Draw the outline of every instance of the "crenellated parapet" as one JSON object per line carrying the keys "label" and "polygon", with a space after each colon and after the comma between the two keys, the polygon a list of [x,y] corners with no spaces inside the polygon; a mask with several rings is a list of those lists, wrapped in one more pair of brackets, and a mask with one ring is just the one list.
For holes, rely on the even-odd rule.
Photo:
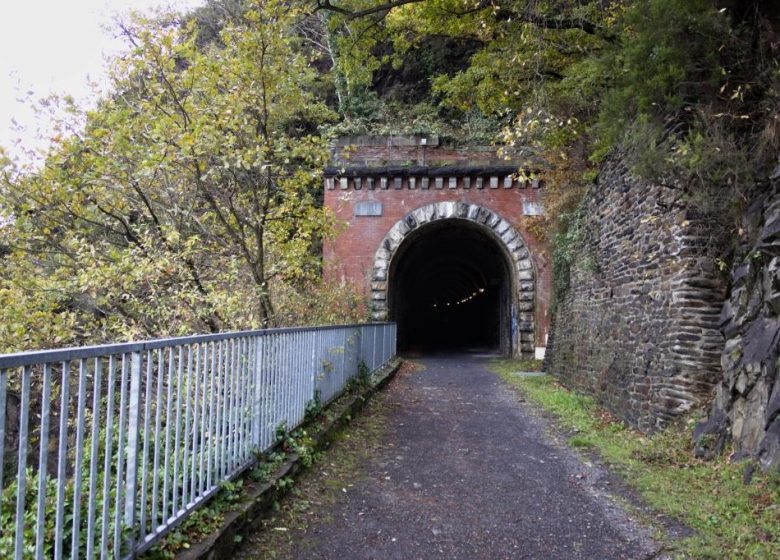
{"label": "crenellated parapet", "polygon": [[496,165],[482,166],[461,165],[457,166],[411,166],[397,167],[393,166],[377,167],[359,166],[326,168],[324,173],[327,190],[394,190],[464,189],[524,189],[529,188],[538,189],[542,184],[537,172],[530,170],[519,171],[517,165]]}

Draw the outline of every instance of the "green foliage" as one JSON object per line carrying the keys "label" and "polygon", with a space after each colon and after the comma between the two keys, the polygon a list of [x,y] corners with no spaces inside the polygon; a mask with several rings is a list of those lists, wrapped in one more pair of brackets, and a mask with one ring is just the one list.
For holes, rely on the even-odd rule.
{"label": "green foliage", "polygon": [[314,440],[305,428],[299,428],[292,432],[288,431],[284,423],[277,426],[275,433],[275,439],[277,447],[280,451],[287,454],[292,453],[297,454],[302,465],[307,468],[311,466],[315,459],[314,444]]}
{"label": "green foliage", "polygon": [[358,373],[347,381],[345,392],[352,393],[366,388],[371,385],[371,380],[369,368],[365,362],[361,361],[358,365]]}
{"label": "green foliage", "polygon": [[[219,22],[218,40],[203,41],[195,24],[182,25],[175,15],[133,19],[121,28],[134,48],[112,64],[114,95],[90,111],[81,111],[66,99],[60,100],[74,122],[62,122],[60,128],[83,126],[82,133],[57,136],[43,169],[23,175],[4,159],[0,182],[2,251],[0,352],[34,347],[256,327],[309,321],[275,305],[273,299],[307,301],[306,288],[320,276],[319,242],[330,231],[330,220],[320,204],[321,170],[328,158],[326,141],[314,131],[335,116],[315,94],[319,78],[294,27],[303,15],[298,6],[274,2],[247,2],[244,11],[226,12]],[[342,311],[333,305],[319,313],[319,300],[296,304],[330,321]]]}
{"label": "green foliage", "polygon": [[370,316],[367,300],[360,286],[345,284],[329,284],[318,279],[282,284],[278,283],[273,286],[272,294],[277,305],[277,316],[279,321],[287,325],[325,325],[358,323],[367,321]]}
{"label": "green foliage", "polygon": [[[450,113],[456,120],[475,110],[507,126],[499,139],[509,152],[533,146],[546,158],[553,152],[574,160],[599,163],[612,148],[622,147],[634,172],[653,180],[674,178],[706,192],[700,202],[705,206],[712,197],[718,210],[734,198],[711,190],[724,185],[743,192],[752,187],[756,177],[766,172],[780,144],[775,117],[778,106],[778,56],[772,37],[771,9],[760,1],[750,10],[735,6],[724,8],[713,0],[673,0],[521,3],[508,0],[475,3],[462,0],[432,0],[407,3],[375,14],[355,18],[333,13],[330,28],[347,36],[371,35],[369,49],[353,41],[347,64],[382,77],[387,66],[404,67],[410,54],[418,57],[422,46],[442,37],[454,45],[465,45],[457,61],[448,65],[427,61],[425,69],[431,85],[429,101],[438,105],[441,118]],[[376,6],[382,2],[338,2],[340,10],[354,11]],[[366,118],[345,120],[348,127],[359,128]],[[390,117],[362,130],[381,131],[381,122],[394,123]],[[371,83],[366,75],[360,83],[365,87]]]}
{"label": "green foliage", "polygon": [[307,424],[312,422],[319,417],[323,410],[323,407],[321,397],[321,392],[318,388],[314,393],[314,397],[306,403],[303,423]]}
{"label": "green foliage", "polygon": [[583,259],[580,243],[582,239],[582,214],[577,209],[569,213],[558,216],[558,225],[552,239],[553,299],[553,307],[562,301],[570,287],[572,266]]}
{"label": "green foliage", "polygon": [[[15,545],[15,531],[11,529],[16,527],[16,495],[18,488],[18,479],[14,479],[2,490],[2,509],[0,513],[0,524],[9,530],[4,530],[0,540],[0,555],[5,558],[13,557]],[[26,485],[25,500],[27,504],[32,504],[25,509],[24,547],[25,555],[32,557],[35,551],[36,534],[35,525],[37,520],[36,509],[34,505],[38,494],[39,476],[29,467],[26,471]],[[44,527],[44,556],[53,558],[54,550],[54,540],[57,488],[56,480],[48,479],[45,483],[45,505],[46,521]],[[66,528],[68,533],[63,540],[63,545],[70,547],[72,526]],[[66,489],[66,495],[73,496],[72,486],[69,493]]]}
{"label": "green foliage", "polygon": [[365,361],[360,360],[358,367],[358,377],[364,379],[368,379],[370,372],[369,367]]}
{"label": "green foliage", "polygon": [[687,105],[698,102],[716,88],[719,80],[719,60],[718,47],[723,45],[729,34],[726,18],[718,13],[710,0],[652,0],[631,5],[622,21],[621,43],[617,49],[610,49],[604,59],[606,65],[611,66],[614,81],[603,107],[604,113],[610,120],[604,125],[613,129],[606,132],[616,138],[629,122],[643,115],[673,115]]}
{"label": "green foliage", "polygon": [[777,475],[772,473],[757,473],[750,485],[743,484],[742,472],[747,464],[730,462],[725,456],[707,463],[693,458],[691,430],[694,420],[683,426],[673,426],[653,436],[646,436],[627,427],[601,408],[594,399],[564,388],[550,377],[518,378],[509,374],[518,369],[513,360],[497,360],[490,366],[522,394],[552,413],[563,428],[574,433],[569,441],[572,446],[594,451],[623,476],[627,484],[638,490],[646,501],[659,512],[677,519],[695,531],[692,536],[666,544],[671,551],[684,558],[712,558],[759,559],[776,557],[780,552],[780,527],[777,523],[777,505],[780,501],[780,486]]}
{"label": "green foliage", "polygon": [[[74,536],[73,527],[75,497],[75,477],[70,478],[60,486],[56,477],[48,473],[44,474],[27,466],[25,473],[23,552],[25,558],[32,557],[36,553],[39,490],[42,483],[43,503],[43,557],[54,557],[56,533],[57,500],[61,490],[63,495],[63,518],[65,522],[60,543],[67,557],[72,548]],[[107,532],[110,541],[106,545],[110,554],[114,549],[113,537],[115,526],[114,512],[117,496],[117,486],[109,481],[109,488],[104,487],[106,430],[99,431],[97,451],[98,458],[95,483],[96,493],[88,499],[86,491],[90,482],[90,468],[92,448],[91,438],[87,437],[84,443],[81,471],[82,485],[79,496],[79,515],[81,520],[78,549],[81,556],[86,554],[87,543],[85,538],[90,498],[94,501],[96,516],[94,521],[96,534],[100,535],[104,527],[102,513],[104,506],[108,507],[109,514]],[[19,487],[19,478],[8,476],[2,491],[2,507],[0,511],[0,524],[4,529],[0,538],[0,558],[12,558],[15,550],[15,531],[10,529],[16,527],[17,492]],[[115,427],[110,438],[113,451],[110,460],[111,477],[119,458],[118,444],[120,431]],[[71,468],[74,464],[75,450],[71,449],[66,459]],[[131,533],[130,529],[122,526],[122,544]],[[18,467],[13,464],[6,464],[6,469]],[[109,499],[107,505],[103,498]],[[120,510],[124,504],[119,504]]]}
{"label": "green foliage", "polygon": [[243,480],[239,479],[235,481],[223,481],[218,492],[205,504],[195,510],[185,518],[183,522],[167,535],[147,553],[142,557],[148,560],[168,560],[176,557],[177,553],[188,548],[216,531],[223,524],[225,513],[235,509],[236,505],[246,498]]}
{"label": "green foliage", "polygon": [[[632,3],[621,22],[621,41],[615,48],[608,49],[600,61],[603,76],[609,80],[597,125],[597,146],[593,157],[599,158],[614,145],[626,142],[633,144],[639,140],[634,153],[655,152],[667,136],[682,132],[697,128],[693,120],[697,105],[713,101],[721,83],[725,83],[721,52],[733,40],[726,14],[717,11],[711,0],[653,0]],[[645,164],[638,169],[646,171],[651,168]]]}
{"label": "green foliage", "polygon": [[489,144],[495,141],[497,135],[501,129],[502,119],[494,116],[486,116],[477,109],[470,109],[466,111],[452,110],[425,100],[411,105],[401,101],[381,100],[375,97],[373,106],[368,110],[346,116],[336,124],[323,126],[323,131],[330,136],[355,135],[402,135],[411,134],[434,135],[464,143]]}

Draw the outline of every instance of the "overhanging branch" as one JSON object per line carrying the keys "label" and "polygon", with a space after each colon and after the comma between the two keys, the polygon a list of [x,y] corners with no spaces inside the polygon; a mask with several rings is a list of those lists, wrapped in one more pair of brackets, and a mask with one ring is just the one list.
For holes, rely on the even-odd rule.
{"label": "overhanging branch", "polygon": [[[499,21],[513,21],[532,24],[544,29],[558,30],[579,29],[587,34],[599,36],[608,41],[614,41],[615,37],[607,32],[604,28],[590,21],[578,18],[571,18],[560,16],[549,16],[528,12],[516,11],[504,8],[490,0],[483,0],[471,9],[454,15],[465,15],[483,10],[492,10],[494,18]],[[353,20],[380,13],[385,13],[397,7],[409,4],[422,2],[426,0],[396,0],[376,5],[370,8],[355,11],[332,4],[330,0],[316,0],[316,6],[315,11],[324,10],[339,14],[350,20]]]}
{"label": "overhanging branch", "polygon": [[323,10],[329,11],[343,15],[349,19],[357,19],[378,13],[382,13],[407,4],[417,3],[425,0],[396,0],[374,6],[366,9],[355,11],[350,10],[331,4],[330,0],[317,0],[317,5],[314,11]]}

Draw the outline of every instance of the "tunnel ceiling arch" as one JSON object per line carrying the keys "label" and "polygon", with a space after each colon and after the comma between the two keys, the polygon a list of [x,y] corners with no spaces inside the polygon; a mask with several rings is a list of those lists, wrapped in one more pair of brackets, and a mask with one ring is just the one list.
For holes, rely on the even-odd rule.
{"label": "tunnel ceiling arch", "polygon": [[[479,238],[486,240],[482,250],[488,250],[491,245],[501,254],[496,262],[501,262],[508,280],[509,300],[512,306],[511,329],[511,350],[516,354],[532,352],[534,344],[534,304],[535,274],[529,252],[521,236],[509,222],[497,213],[478,205],[456,202],[439,202],[415,209],[393,225],[385,236],[375,254],[371,288],[373,319],[385,320],[389,317],[390,282],[399,261],[404,259],[410,245],[424,238],[424,232],[433,231],[435,225],[457,225],[478,234],[462,239],[464,243],[473,245],[469,251],[464,244],[463,259],[451,254],[439,263],[434,252],[423,269],[415,272],[417,281],[429,294],[436,294],[436,289],[425,287],[426,282],[434,283],[445,275],[451,275],[445,291],[435,295],[444,303],[467,299],[487,287],[491,277],[500,274],[498,270],[492,270],[490,265],[473,257],[481,250],[477,246]],[[442,227],[441,232],[450,231]]]}

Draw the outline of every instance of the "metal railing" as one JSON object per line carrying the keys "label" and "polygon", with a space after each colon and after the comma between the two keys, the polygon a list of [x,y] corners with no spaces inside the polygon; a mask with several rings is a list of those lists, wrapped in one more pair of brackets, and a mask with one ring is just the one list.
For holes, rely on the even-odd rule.
{"label": "metal railing", "polygon": [[325,403],[336,397],[357,373],[375,371],[395,355],[396,327],[390,323],[359,325],[261,330],[79,348],[0,355],[0,558],[130,558],[144,551],[218,491],[221,483],[234,477],[254,463],[258,453],[272,448],[279,425],[291,430],[303,421],[307,403],[318,397]]}

